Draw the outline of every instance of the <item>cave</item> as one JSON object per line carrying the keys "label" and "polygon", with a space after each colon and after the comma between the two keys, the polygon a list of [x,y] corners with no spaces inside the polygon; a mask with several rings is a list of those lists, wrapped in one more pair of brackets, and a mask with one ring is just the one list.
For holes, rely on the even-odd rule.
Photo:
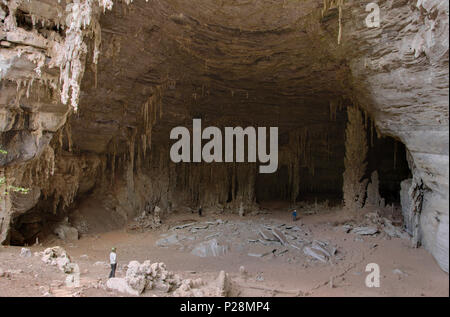
{"label": "cave", "polygon": [[[254,268],[255,259],[273,257],[276,268],[308,275],[315,265],[345,262],[360,244],[380,245],[381,250],[397,250],[398,260],[435,268],[422,278],[448,282],[448,3],[436,0],[413,2],[378,1],[373,12],[371,1],[335,0],[262,1],[250,0],[151,0],[81,0],[77,1],[9,0],[0,3],[0,181],[0,243],[17,247],[40,248],[58,245],[83,247],[98,240],[104,246],[112,239],[131,261],[130,240],[142,236],[142,251],[151,244],[158,256],[176,267],[184,260],[195,269],[220,270],[208,261],[205,267],[190,258],[196,251],[199,259],[222,256],[225,263],[240,264],[234,257],[248,257],[242,263]],[[171,150],[176,142],[171,133],[178,128],[189,130],[188,160],[174,161]],[[195,122],[201,122],[201,128],[211,127],[224,132],[217,147],[209,148],[213,162],[205,162],[205,130],[196,131]],[[225,131],[234,127],[256,132],[242,135],[242,160],[238,160],[238,135],[229,149]],[[276,171],[262,172],[261,147],[265,144],[264,154],[276,154]],[[210,232],[202,238],[211,245],[193,244],[202,230]],[[276,148],[269,137],[270,127],[276,128]],[[379,10],[381,17],[379,24],[367,20]],[[448,285],[431,294],[448,294]],[[253,234],[236,242],[234,236]],[[167,244],[175,231],[176,244]],[[400,294],[394,285],[387,294]],[[177,250],[175,260],[169,257],[170,251]],[[249,290],[232,294],[253,295]],[[232,150],[232,160],[227,160],[227,150]],[[268,133],[260,143],[261,131]],[[193,237],[181,239],[188,231]],[[143,242],[151,234],[151,242]]]}

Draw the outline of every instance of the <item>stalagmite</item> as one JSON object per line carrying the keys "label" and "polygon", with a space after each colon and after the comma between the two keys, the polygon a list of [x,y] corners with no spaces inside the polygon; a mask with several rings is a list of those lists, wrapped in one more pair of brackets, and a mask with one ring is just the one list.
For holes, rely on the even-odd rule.
{"label": "stalagmite", "polygon": [[355,106],[347,106],[347,112],[348,118],[346,130],[345,149],[345,156],[344,160],[345,170],[343,176],[343,191],[344,205],[345,207],[353,210],[359,208],[361,208],[364,202],[366,185],[368,180],[362,180],[367,166],[366,158],[368,149],[363,119],[360,110]]}
{"label": "stalagmite", "polygon": [[370,183],[367,185],[367,198],[365,204],[371,206],[379,207],[384,208],[385,206],[385,201],[381,196],[379,192],[379,180],[378,173],[379,172],[375,171],[371,173],[371,179]]}

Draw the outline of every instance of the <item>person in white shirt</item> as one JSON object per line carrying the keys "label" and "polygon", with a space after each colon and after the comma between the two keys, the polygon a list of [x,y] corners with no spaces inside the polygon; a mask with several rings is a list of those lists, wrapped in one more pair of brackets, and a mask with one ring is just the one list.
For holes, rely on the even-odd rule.
{"label": "person in white shirt", "polygon": [[110,271],[109,278],[113,278],[115,277],[115,273],[117,264],[117,258],[116,249],[114,246],[111,250],[110,257],[111,273]]}

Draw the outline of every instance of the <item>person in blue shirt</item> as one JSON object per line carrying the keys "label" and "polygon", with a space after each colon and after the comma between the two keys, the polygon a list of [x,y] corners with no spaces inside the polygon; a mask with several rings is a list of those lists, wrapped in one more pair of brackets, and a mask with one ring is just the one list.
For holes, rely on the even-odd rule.
{"label": "person in blue shirt", "polygon": [[297,212],[295,209],[292,213],[293,221],[296,221],[297,219]]}

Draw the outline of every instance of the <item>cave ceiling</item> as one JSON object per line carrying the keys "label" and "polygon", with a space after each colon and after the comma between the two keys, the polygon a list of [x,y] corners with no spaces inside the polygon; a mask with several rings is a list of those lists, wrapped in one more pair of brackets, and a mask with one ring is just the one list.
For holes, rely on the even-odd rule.
{"label": "cave ceiling", "polygon": [[331,10],[328,17],[321,18],[322,1],[212,1],[206,0],[184,1],[136,1],[130,6],[120,3],[101,17],[102,40],[101,57],[97,67],[88,67],[92,55],[88,57],[86,71],[83,79],[79,113],[71,118],[72,130],[75,147],[80,150],[104,152],[110,142],[128,138],[131,130],[142,128],[142,106],[153,97],[159,109],[153,131],[155,139],[167,140],[170,128],[182,124],[188,124],[193,117],[202,118],[205,124],[224,125],[255,125],[280,126],[280,133],[299,127],[328,124],[330,116],[329,101],[341,96],[348,86],[349,71],[346,60],[350,43],[337,45],[337,10]]}

